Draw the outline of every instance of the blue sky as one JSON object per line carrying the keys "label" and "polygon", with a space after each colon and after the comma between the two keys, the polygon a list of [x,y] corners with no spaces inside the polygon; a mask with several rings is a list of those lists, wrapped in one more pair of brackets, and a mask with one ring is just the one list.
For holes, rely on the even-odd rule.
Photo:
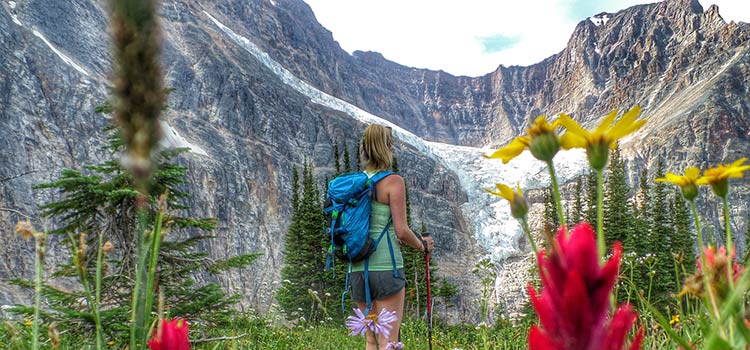
{"label": "blue sky", "polygon": [[[305,0],[312,8],[319,22],[333,33],[334,39],[348,52],[359,50],[380,52],[388,59],[407,66],[437,70],[441,69],[455,75],[479,76],[494,71],[498,65],[529,65],[540,61],[562,50],[578,22],[601,12],[614,12],[638,4],[656,2],[637,0],[421,0]],[[712,4],[718,4],[723,19],[750,22],[750,0],[699,0],[705,10]]]}

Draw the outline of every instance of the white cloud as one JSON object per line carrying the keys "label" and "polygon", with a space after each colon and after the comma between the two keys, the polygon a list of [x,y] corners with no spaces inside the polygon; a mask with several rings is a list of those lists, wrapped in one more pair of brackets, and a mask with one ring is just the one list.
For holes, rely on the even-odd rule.
{"label": "white cloud", "polygon": [[[585,18],[571,18],[567,16],[576,0],[533,0],[511,1],[470,0],[458,1],[411,0],[305,0],[312,8],[319,22],[333,33],[334,39],[348,52],[359,50],[380,52],[388,59],[407,66],[445,71],[457,75],[479,76],[493,71],[500,65],[529,65],[540,61],[562,50],[565,46],[577,23]],[[742,20],[750,23],[750,0],[714,0],[702,2],[705,9],[712,3],[718,3],[721,13],[725,20]],[[492,53],[485,52],[480,38],[496,36],[518,37],[519,41],[508,49]],[[635,4],[650,2],[639,0],[609,0],[601,8],[613,12]],[[586,17],[601,11],[593,9]]]}

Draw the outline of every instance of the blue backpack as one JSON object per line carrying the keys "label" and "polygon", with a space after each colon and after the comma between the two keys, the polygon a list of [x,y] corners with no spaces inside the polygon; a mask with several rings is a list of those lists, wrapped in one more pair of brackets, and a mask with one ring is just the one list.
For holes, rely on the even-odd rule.
{"label": "blue backpack", "polygon": [[[394,275],[398,277],[394,258],[392,244],[387,234],[391,224],[390,219],[376,241],[369,236],[371,202],[375,195],[375,183],[394,173],[390,171],[382,171],[369,178],[365,172],[354,172],[340,175],[329,182],[324,207],[324,211],[327,223],[325,232],[330,239],[326,260],[326,271],[334,265],[334,257],[349,263],[351,269],[351,263],[365,260],[365,285],[367,308],[368,313],[371,306],[369,286],[368,269],[369,256],[374,252],[383,237],[387,237],[394,267]],[[342,294],[342,311],[344,298],[348,289]],[[346,279],[347,289],[349,273],[347,271]]]}

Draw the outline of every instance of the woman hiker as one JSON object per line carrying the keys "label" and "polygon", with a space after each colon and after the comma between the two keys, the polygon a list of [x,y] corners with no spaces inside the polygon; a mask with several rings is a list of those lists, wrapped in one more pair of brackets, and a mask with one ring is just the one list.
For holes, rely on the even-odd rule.
{"label": "woman hiker", "polygon": [[[374,241],[391,219],[392,223],[388,233],[392,246],[392,253],[388,246],[388,239],[382,239],[374,253],[369,257],[368,270],[372,308],[369,314],[377,314],[384,308],[389,311],[395,311],[398,319],[392,323],[393,328],[388,339],[379,334],[377,342],[372,332],[368,332],[366,350],[383,350],[389,342],[398,343],[400,325],[403,317],[406,279],[405,280],[403,259],[399,245],[403,244],[421,251],[431,251],[435,245],[432,237],[419,237],[407,226],[405,182],[399,174],[393,174],[376,182],[371,211],[369,235]],[[390,128],[374,124],[366,128],[360,144],[359,154],[361,162],[365,167],[365,173],[370,177],[381,171],[390,170],[392,162],[394,139]],[[366,301],[364,277],[365,261],[353,263],[350,278],[351,295],[358,308],[364,312],[367,306]],[[398,277],[394,276],[394,268],[398,270]]]}

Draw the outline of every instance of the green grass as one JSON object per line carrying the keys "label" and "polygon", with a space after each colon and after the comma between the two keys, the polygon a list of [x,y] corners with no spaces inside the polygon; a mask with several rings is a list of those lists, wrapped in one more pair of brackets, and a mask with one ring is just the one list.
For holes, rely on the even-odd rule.
{"label": "green grass", "polygon": [[[354,337],[349,336],[346,327],[333,324],[304,324],[290,327],[284,326],[271,326],[262,319],[250,320],[240,319],[235,325],[216,329],[203,329],[197,326],[191,326],[191,338],[194,350],[266,349],[271,350],[304,350],[308,349],[323,350],[357,349],[364,348],[365,340],[362,336]],[[514,327],[478,328],[473,325],[460,325],[456,326],[436,326],[433,332],[433,349],[455,349],[472,350],[495,349],[526,349],[526,327]],[[4,350],[29,349],[31,328],[21,322],[14,322],[0,326],[0,349]],[[402,340],[408,349],[428,349],[428,332],[426,324],[421,321],[408,320],[402,326]],[[83,338],[79,335],[62,334],[59,350],[95,349],[94,337]],[[53,349],[46,334],[47,325],[42,328],[42,349]],[[225,340],[195,343],[197,339],[216,338],[220,337],[238,338]],[[106,349],[125,349],[126,344],[113,344]]]}

